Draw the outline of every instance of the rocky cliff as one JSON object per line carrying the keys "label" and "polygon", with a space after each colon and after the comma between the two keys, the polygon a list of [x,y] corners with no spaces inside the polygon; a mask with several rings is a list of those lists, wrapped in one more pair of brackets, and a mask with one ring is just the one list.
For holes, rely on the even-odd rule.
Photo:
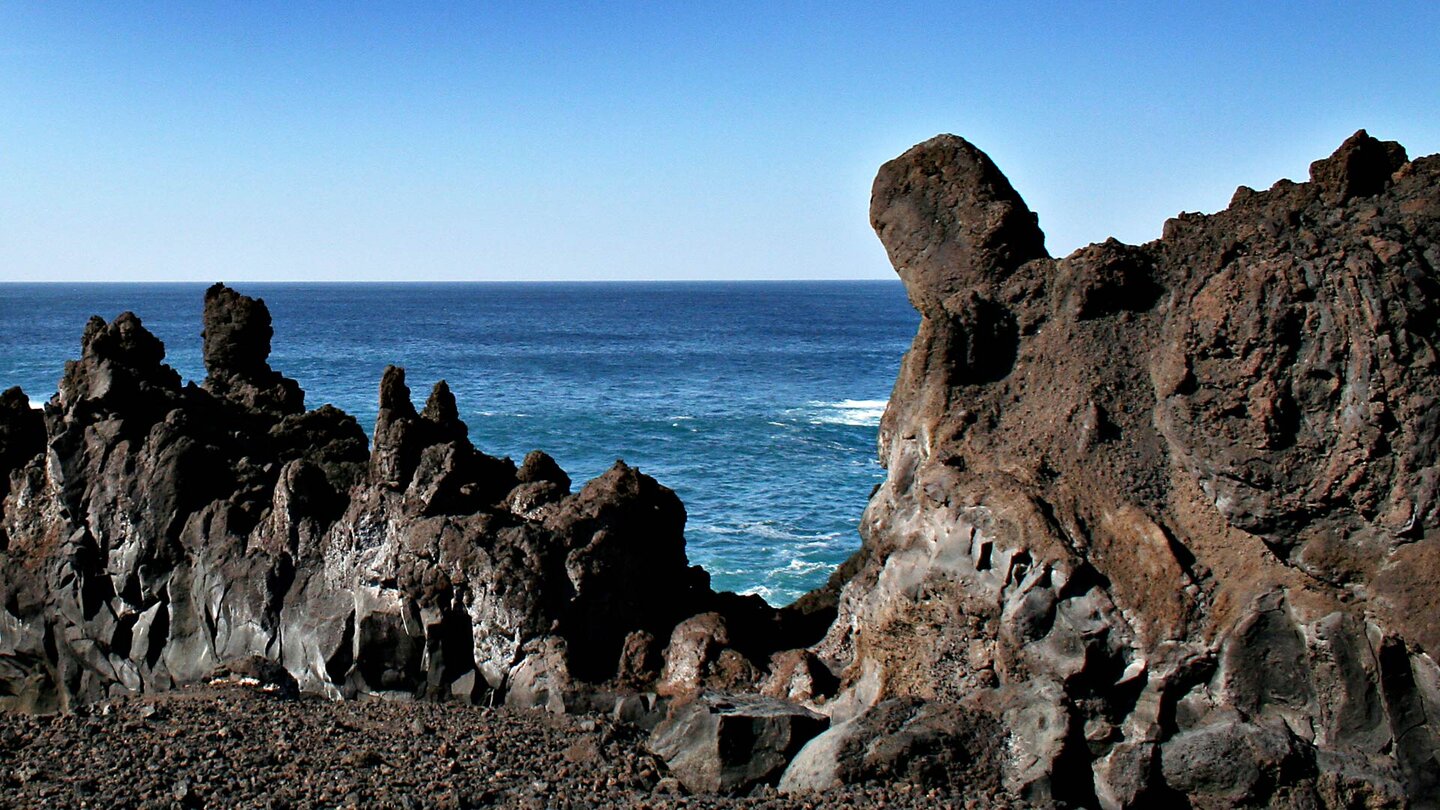
{"label": "rocky cliff", "polygon": [[[423,409],[414,408],[403,370],[391,366],[381,379],[373,447],[353,418],[328,405],[306,412],[300,386],[268,366],[272,325],[264,303],[217,284],[204,296],[204,385],[185,384],[164,361],[165,348],[132,312],[86,325],[79,359],[66,364],[58,392],[40,413],[17,388],[0,397],[0,707],[37,711],[60,710],[115,694],[161,690],[231,670],[261,673],[280,686],[339,697],[365,693],[578,709],[654,686],[672,658],[671,692],[693,691],[712,675],[706,651],[726,650],[740,675],[754,678],[779,640],[795,648],[818,639],[830,617],[772,610],[757,598],[712,593],[706,573],[687,564],[684,547],[685,508],[671,491],[622,462],[572,494],[570,478],[548,457],[536,451],[519,466],[474,448],[446,383],[436,382]],[[755,628],[743,653],[705,637],[700,652],[669,643],[678,623],[696,616],[716,628]]]}
{"label": "rocky cliff", "polygon": [[953,135],[929,140],[882,167],[873,189],[872,222],[923,319],[881,424],[880,457],[889,474],[864,513],[861,549],[824,588],[785,610],[710,590],[705,573],[686,564],[683,507],[669,490],[622,463],[573,494],[568,476],[539,452],[519,466],[476,450],[443,381],[417,411],[400,368],[385,371],[372,445],[352,418],[329,406],[306,412],[300,388],[268,365],[271,322],[264,305],[217,284],[205,295],[205,384],[184,386],[136,315],[92,320],[53,400],[37,413],[17,389],[0,394],[0,706],[42,711],[246,670],[283,687],[342,697],[364,693],[605,711],[652,725],[656,698],[677,698],[649,744],[691,790],[740,790],[767,781],[792,794],[870,780],[1006,786],[1035,804],[1118,807],[1162,806],[1427,807],[1440,795],[1440,515],[1436,464],[1440,446],[1436,344],[1440,317],[1440,158],[1416,159],[1361,132],[1312,167],[1309,182],[1237,191],[1228,210],[1173,218],[1160,240],[1137,247],[1110,241],[1052,259],[1033,213],[985,154]]}
{"label": "rocky cliff", "polygon": [[[881,424],[880,455],[889,475],[864,513],[862,549],[840,596],[840,616],[816,651],[844,676],[844,693],[828,707],[834,721],[875,712],[865,707],[901,696],[952,704],[999,720],[1007,738],[1007,783],[1034,800],[1115,807],[1157,804],[1321,806],[1432,805],[1440,791],[1440,531],[1436,462],[1440,447],[1440,378],[1436,375],[1440,304],[1440,158],[1408,160],[1402,147],[1358,133],[1311,169],[1309,183],[1282,181],[1261,193],[1242,186],[1224,212],[1172,218],[1160,240],[1136,247],[1108,240],[1058,260],[1048,256],[1036,217],[985,153],[960,138],[941,135],[882,166],[873,189],[871,221],[923,319]],[[812,744],[803,761],[846,732],[843,722]]]}

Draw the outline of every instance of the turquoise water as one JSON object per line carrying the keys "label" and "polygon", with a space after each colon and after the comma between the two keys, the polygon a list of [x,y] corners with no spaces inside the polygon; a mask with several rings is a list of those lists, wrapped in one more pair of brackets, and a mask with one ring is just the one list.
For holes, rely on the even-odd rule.
{"label": "turquoise water", "polygon": [[[451,284],[235,284],[239,292],[265,298],[275,322],[271,365],[302,384],[308,408],[329,402],[355,415],[367,430],[374,424],[379,378],[386,364],[403,365],[418,406],[437,378],[449,381],[477,448],[516,459],[537,447],[553,455],[579,485],[622,458],[676,491],[688,507],[687,546],[691,561],[705,566],[720,589],[757,593],[781,605],[819,584],[860,542],[855,528],[872,488],[884,477],[875,455],[877,423],[918,320],[897,280],[870,282],[788,282]],[[185,379],[202,381],[200,322],[204,284],[0,284],[0,389],[20,384],[33,401],[52,395],[66,359],[77,357],[83,324],[94,313],[109,319],[130,309],[167,345],[167,360]]]}

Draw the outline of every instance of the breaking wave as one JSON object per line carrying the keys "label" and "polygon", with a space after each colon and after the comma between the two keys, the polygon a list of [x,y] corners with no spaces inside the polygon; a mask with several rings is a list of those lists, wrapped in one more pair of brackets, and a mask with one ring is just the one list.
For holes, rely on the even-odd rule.
{"label": "breaking wave", "polygon": [[887,400],[862,400],[846,399],[834,402],[813,401],[807,404],[815,411],[810,420],[812,424],[828,424],[867,427],[875,427],[879,425],[887,404]]}

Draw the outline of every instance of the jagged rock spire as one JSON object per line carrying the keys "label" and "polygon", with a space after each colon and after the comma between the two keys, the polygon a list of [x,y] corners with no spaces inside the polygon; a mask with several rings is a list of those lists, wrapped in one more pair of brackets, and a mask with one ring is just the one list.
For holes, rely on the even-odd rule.
{"label": "jagged rock spire", "polygon": [[881,167],[873,184],[870,212],[871,222],[917,308],[927,314],[938,312],[948,297],[976,286],[1002,280],[1029,260],[1048,256],[1036,217],[990,158],[963,138],[943,134],[922,143]]}
{"label": "jagged rock spire", "polygon": [[203,355],[208,374],[203,387],[211,393],[250,409],[284,414],[304,412],[304,394],[296,381],[286,378],[269,366],[270,343],[273,333],[269,311],[263,300],[245,296],[218,282],[206,291],[203,318]]}

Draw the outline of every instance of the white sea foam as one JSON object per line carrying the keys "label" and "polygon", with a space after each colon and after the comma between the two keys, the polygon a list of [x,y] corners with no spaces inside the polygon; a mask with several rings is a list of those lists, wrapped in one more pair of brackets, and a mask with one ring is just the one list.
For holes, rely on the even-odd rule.
{"label": "white sea foam", "polygon": [[790,561],[788,565],[779,570],[784,572],[804,574],[828,569],[834,566],[826,563],[808,561],[796,558]]}
{"label": "white sea foam", "polygon": [[884,400],[862,400],[847,399],[834,402],[813,401],[807,404],[820,412],[811,418],[811,424],[827,424],[870,427],[878,426],[888,403]]}
{"label": "white sea foam", "polygon": [[867,410],[878,409],[883,410],[887,404],[887,400],[857,400],[847,399],[836,403],[832,403],[831,406],[842,409],[863,410]]}
{"label": "white sea foam", "polygon": [[838,533],[810,533],[790,531],[764,522],[742,523],[738,533],[748,533],[765,539],[804,542],[833,539],[838,537]]}
{"label": "white sea foam", "polygon": [[775,594],[771,588],[762,585],[752,587],[740,592],[741,596],[758,595],[768,603],[771,603]]}
{"label": "white sea foam", "polygon": [[721,525],[706,523],[691,524],[689,530],[698,534],[710,534],[724,536],[736,536],[745,535],[770,540],[784,541],[790,544],[797,544],[802,548],[829,547],[830,542],[842,536],[841,532],[808,533],[788,530],[768,522],[747,522],[736,525]]}

